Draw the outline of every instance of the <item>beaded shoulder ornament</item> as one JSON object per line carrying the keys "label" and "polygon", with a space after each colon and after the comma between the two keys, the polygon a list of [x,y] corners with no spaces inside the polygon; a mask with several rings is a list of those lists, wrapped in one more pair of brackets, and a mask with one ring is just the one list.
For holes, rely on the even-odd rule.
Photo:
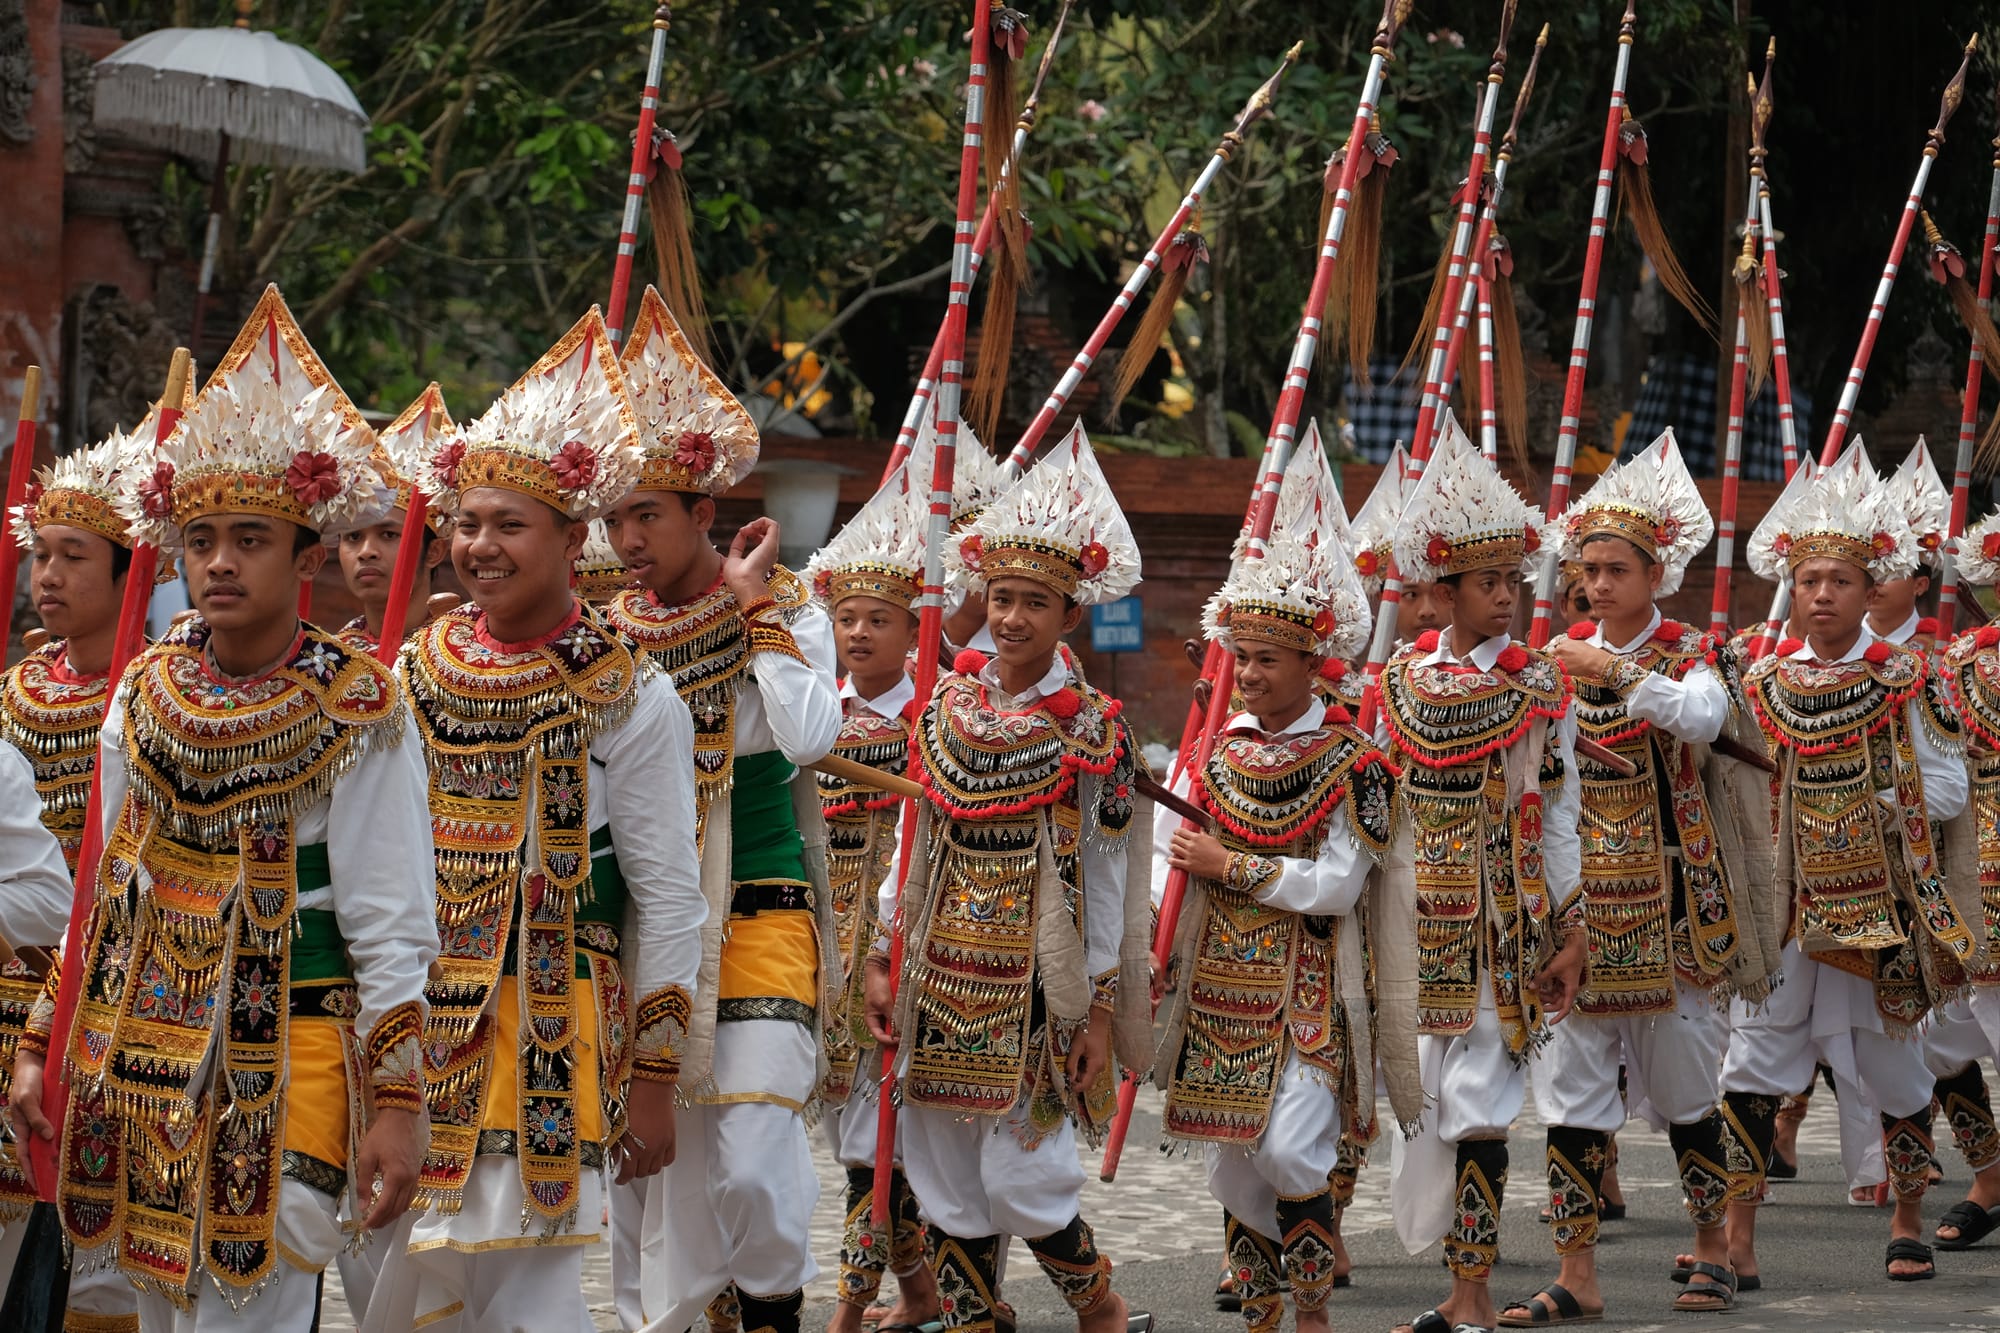
{"label": "beaded shoulder ornament", "polygon": [[72,874],[79,849],[109,689],[109,675],[81,678],[68,671],[62,642],[44,644],[7,672],[0,690],[0,733],[32,762],[43,824],[57,837]]}

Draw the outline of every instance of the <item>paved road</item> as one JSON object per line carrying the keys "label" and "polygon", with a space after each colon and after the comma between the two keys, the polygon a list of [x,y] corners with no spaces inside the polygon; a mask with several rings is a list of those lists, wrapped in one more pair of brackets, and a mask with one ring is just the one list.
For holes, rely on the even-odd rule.
{"label": "paved road", "polygon": [[[1745,1296],[1728,1316],[1676,1314],[1666,1308],[1674,1291],[1664,1272],[1688,1233],[1666,1140],[1637,1122],[1619,1138],[1629,1219],[1607,1225],[1600,1260],[1610,1310],[1602,1328],[1624,1332],[1835,1329],[1857,1333],[1954,1333],[1959,1330],[2000,1330],[2000,1238],[1982,1249],[1939,1256],[1940,1276],[1927,1284],[1890,1284],[1882,1277],[1887,1214],[1847,1205],[1832,1097],[1819,1096],[1801,1136],[1801,1178],[1778,1185],[1760,1231],[1764,1291]],[[1210,1296],[1220,1264],[1220,1212],[1206,1193],[1200,1157],[1158,1153],[1157,1093],[1143,1099],[1117,1184],[1096,1182],[1097,1154],[1085,1152],[1090,1180],[1083,1209],[1117,1266],[1117,1285],[1134,1307],[1153,1310],[1166,1333],[1240,1333],[1241,1317],[1215,1311]],[[1336,1329],[1380,1333],[1441,1297],[1448,1287],[1435,1250],[1414,1259],[1404,1253],[1388,1223],[1386,1153],[1364,1173],[1343,1230],[1356,1263],[1355,1287],[1336,1293],[1330,1310]],[[1542,1195],[1540,1134],[1529,1119],[1516,1129],[1513,1185],[1503,1211],[1503,1257],[1493,1288],[1502,1300],[1525,1296],[1554,1273],[1545,1230],[1534,1217]],[[1067,1333],[1075,1324],[1018,1243],[1008,1263],[1007,1297],[1019,1308],[1023,1333]],[[822,1199],[814,1217],[817,1246],[829,1271],[809,1291],[806,1328],[820,1328],[831,1309],[843,1176],[821,1152]],[[599,1329],[613,1330],[607,1252],[596,1246],[587,1257],[586,1286]],[[1968,1175],[1962,1161],[1946,1147],[1946,1183],[1931,1193],[1925,1213],[1933,1219],[1961,1195]],[[337,1333],[353,1328],[331,1273],[322,1328]]]}

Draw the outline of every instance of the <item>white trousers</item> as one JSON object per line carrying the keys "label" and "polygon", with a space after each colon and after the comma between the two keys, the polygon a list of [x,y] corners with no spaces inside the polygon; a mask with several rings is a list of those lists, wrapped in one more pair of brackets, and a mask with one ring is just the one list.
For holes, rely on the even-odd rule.
{"label": "white trousers", "polygon": [[1392,1136],[1390,1193],[1393,1221],[1405,1248],[1414,1256],[1445,1236],[1455,1211],[1456,1145],[1465,1139],[1506,1138],[1525,1101],[1525,1071],[1506,1050],[1488,978],[1482,970],[1477,978],[1481,999],[1472,1025],[1465,1033],[1452,1036],[1421,1035],[1418,1039],[1418,1053],[1426,1104],[1421,1131],[1413,1140]]}
{"label": "white trousers", "polygon": [[924,1217],[947,1236],[969,1239],[1002,1234],[1038,1240],[1063,1229],[1079,1214],[1085,1175],[1077,1153],[1072,1125],[1067,1119],[1030,1149],[1020,1139],[1027,1131],[1025,1105],[1019,1102],[1006,1118],[968,1117],[929,1107],[904,1105],[897,1119],[904,1171]]}
{"label": "white trousers", "polygon": [[1731,1009],[1734,1025],[1723,1070],[1722,1084],[1727,1090],[1775,1096],[1793,1095],[1807,1087],[1820,1060],[1858,1087],[1868,1101],[1895,1117],[1917,1116],[1930,1104],[1933,1079],[1925,1065],[1921,1041],[1887,1035],[1876,1007],[1870,982],[1809,958],[1794,943],[1786,947],[1781,982],[1761,1011],[1738,1002]]}
{"label": "white trousers", "polygon": [[1328,1175],[1337,1161],[1342,1118],[1338,1092],[1309,1075],[1295,1053],[1289,1053],[1273,1096],[1264,1135],[1254,1149],[1211,1144],[1206,1147],[1207,1181],[1212,1196],[1245,1225],[1273,1240],[1282,1240],[1276,1212],[1278,1198],[1304,1198],[1326,1189]]}
{"label": "white trousers", "polygon": [[[857,1090],[843,1105],[825,1109],[819,1128],[823,1139],[836,1161],[844,1168],[874,1167],[875,1163],[879,1121],[879,1103],[863,1098]],[[901,1157],[899,1136],[897,1156]]]}
{"label": "white trousers", "polygon": [[1946,1078],[1958,1074],[1969,1064],[1996,1053],[1992,1040],[1974,1012],[1971,997],[1960,997],[1941,1009],[1933,1011],[1926,1023],[1923,1035],[1926,1065],[1935,1078]]}
{"label": "white trousers", "polygon": [[[225,1330],[243,1333],[308,1333],[318,1313],[320,1270],[336,1256],[345,1240],[338,1223],[335,1199],[287,1178],[280,1183],[276,1238],[280,1251],[270,1283],[235,1311],[205,1274],[196,1278],[193,1309],[183,1312],[162,1296],[137,1292],[125,1283],[126,1290],[136,1296],[141,1333],[220,1333]],[[111,1270],[93,1274],[93,1281],[124,1280]],[[287,1252],[316,1267],[295,1267]],[[94,1267],[88,1260],[81,1267]]]}
{"label": "white trousers", "polygon": [[641,1271],[641,1252],[648,1193],[659,1185],[660,1176],[636,1179],[624,1185],[613,1183],[608,1186],[608,1202],[611,1228],[610,1265],[614,1304],[621,1328],[629,1333],[645,1324]]}
{"label": "white trousers", "polygon": [[[1546,1124],[1615,1134],[1627,1120],[1627,1106],[1646,1109],[1657,1127],[1697,1123],[1715,1107],[1720,1091],[1720,1064],[1728,1037],[1726,1014],[1705,992],[1677,980],[1675,1013],[1637,1016],[1594,1016],[1573,1012],[1551,1030],[1551,1039],[1536,1058],[1532,1080],[1538,1114]],[[1627,1070],[1627,1095],[1621,1098],[1617,1078],[1621,1062]]]}
{"label": "white trousers", "polygon": [[675,1160],[646,1191],[639,1266],[642,1299],[650,1333],[683,1333],[730,1282],[748,1296],[777,1297],[801,1288],[818,1276],[808,1225],[820,1191],[801,1113],[770,1103],[747,1102],[721,1106],[695,1105],[678,1113]]}

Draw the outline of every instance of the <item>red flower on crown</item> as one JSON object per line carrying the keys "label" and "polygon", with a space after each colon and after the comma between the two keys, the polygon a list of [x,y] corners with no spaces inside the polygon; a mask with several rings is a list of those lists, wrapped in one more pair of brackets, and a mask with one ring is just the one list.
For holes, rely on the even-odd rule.
{"label": "red flower on crown", "polygon": [[457,474],[466,454],[466,446],[462,440],[454,440],[437,454],[434,464],[434,470],[447,487],[456,487]]}
{"label": "red flower on crown", "polygon": [[1331,635],[1336,627],[1335,619],[1330,609],[1322,608],[1315,616],[1312,625],[1313,632],[1317,638],[1324,639]]}
{"label": "red flower on crown", "polygon": [[1793,545],[1793,539],[1789,533],[1781,531],[1774,537],[1772,545],[1773,552],[1781,558],[1787,556]]}
{"label": "red flower on crown", "polygon": [[707,432],[684,432],[677,438],[672,461],[676,466],[697,474],[706,472],[712,465],[716,457],[716,447],[712,433]]}
{"label": "red flower on crown", "polygon": [[1110,553],[1104,545],[1094,540],[1085,544],[1079,552],[1079,566],[1085,578],[1094,578],[1108,567]]}
{"label": "red flower on crown", "polygon": [[1876,531],[1871,540],[1871,549],[1874,555],[1878,557],[1884,556],[1893,552],[1896,544],[1894,536],[1890,533],[1885,531]]}
{"label": "red flower on crown", "polygon": [[550,464],[561,490],[567,493],[577,493],[588,487],[597,475],[598,461],[588,445],[579,439],[573,439],[562,445],[552,458]]}
{"label": "red flower on crown", "polygon": [[960,542],[959,551],[962,558],[968,567],[975,570],[979,568],[983,557],[983,537],[977,534],[973,534],[966,537]]}
{"label": "red flower on crown", "polygon": [[1982,540],[1981,548],[1983,556],[1990,560],[2000,560],[2000,531],[1995,531],[1986,535]]}
{"label": "red flower on crown", "polygon": [[1682,526],[1678,519],[1669,517],[1662,520],[1654,526],[1654,535],[1657,546],[1667,546],[1677,540],[1682,531]]}
{"label": "red flower on crown", "polygon": [[1356,555],[1354,562],[1357,572],[1364,577],[1372,577],[1378,572],[1381,566],[1380,557],[1373,548],[1363,550]]}
{"label": "red flower on crown", "polygon": [[169,518],[173,512],[172,489],[175,472],[174,466],[169,462],[162,461],[157,464],[152,475],[139,482],[138,490],[141,500],[142,511],[147,517],[158,520]]}
{"label": "red flower on crown", "polygon": [[1524,525],[1523,531],[1524,537],[1525,553],[1532,554],[1539,550],[1541,542],[1539,529],[1533,525]]}
{"label": "red flower on crown", "polygon": [[828,599],[832,591],[833,581],[830,571],[822,570],[815,575],[813,583],[813,590],[816,597],[823,601]]}
{"label": "red flower on crown", "polygon": [[1511,674],[1519,671],[1527,665],[1529,659],[1526,650],[1517,644],[1511,644],[1501,651],[1496,660],[1496,666],[1501,670]]}
{"label": "red flower on crown", "polygon": [[1931,531],[1922,534],[1918,539],[1917,545],[1924,551],[1935,551],[1939,549],[1942,543],[1941,534]]}
{"label": "red flower on crown", "polygon": [[1439,535],[1431,538],[1426,548],[1426,560],[1434,566],[1443,567],[1449,560],[1452,553],[1451,543],[1443,536]]}
{"label": "red flower on crown", "polygon": [[341,492],[337,461],[328,453],[300,451],[294,455],[284,474],[284,480],[296,499],[303,505],[313,506],[332,499]]}

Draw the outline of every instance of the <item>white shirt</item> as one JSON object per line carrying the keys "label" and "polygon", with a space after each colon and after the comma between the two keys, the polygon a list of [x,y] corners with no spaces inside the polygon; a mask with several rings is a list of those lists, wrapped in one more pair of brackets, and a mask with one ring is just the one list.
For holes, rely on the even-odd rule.
{"label": "white shirt", "polygon": [[[1344,813],[1345,799],[1325,816],[1329,822],[1316,858],[1270,856],[1280,866],[1280,874],[1251,894],[1259,902],[1280,910],[1317,915],[1347,915],[1358,900],[1373,862],[1356,838]],[[1183,825],[1180,818],[1162,810],[1154,823],[1151,892],[1155,908],[1163,901],[1173,835]],[[1253,714],[1241,713],[1229,719],[1224,732],[1255,731],[1264,736],[1294,735],[1322,729],[1327,709],[1315,698],[1300,717],[1275,733],[1267,731]],[[1175,794],[1186,796],[1192,791],[1192,773],[1184,770],[1174,783]]]}
{"label": "white shirt", "polygon": [[[837,739],[842,716],[835,670],[836,659],[830,618],[817,605],[808,605],[791,622],[792,636],[806,659],[803,663],[781,652],[750,653],[747,676],[739,683],[735,717],[735,755],[744,756],[777,751],[793,764],[804,765],[826,756]],[[691,735],[687,753],[692,754]]]}
{"label": "white shirt", "polygon": [[34,785],[34,770],[29,760],[11,744],[0,749],[0,858],[0,936],[13,947],[54,947],[63,941],[74,898],[74,888],[58,842],[41,821],[41,802]]}
{"label": "white shirt", "polygon": [[839,689],[839,697],[842,701],[853,699],[883,719],[899,718],[905,707],[915,699],[915,685],[906,672],[899,676],[896,684],[882,694],[873,698],[863,698],[855,687],[852,676],[842,680]]}
{"label": "white shirt", "polygon": [[[1901,646],[1907,645],[1915,635],[1922,617],[1914,608],[1907,619],[1895,630],[1887,634],[1875,635],[1894,645]],[[1867,626],[1873,634],[1872,624]]]}
{"label": "white shirt", "polygon": [[[1963,758],[1941,749],[1932,739],[1917,710],[1924,706],[1921,698],[1912,698],[1906,705],[1905,723],[1920,773],[1925,801],[1931,819],[1940,821],[1952,819],[1965,809],[1969,798],[1969,782]],[[1869,627],[1864,620],[1855,642],[1838,661],[1847,662],[1858,660],[1879,637]],[[1809,661],[1817,656],[1808,640],[1801,640],[1801,646],[1788,655],[1790,660]],[[1893,808],[1897,805],[1894,789],[1884,789],[1876,793]]]}
{"label": "white shirt", "polygon": [[[1558,914],[1568,903],[1580,884],[1581,856],[1577,825],[1580,797],[1574,746],[1577,729],[1575,710],[1571,708],[1553,724],[1557,750],[1562,761],[1565,778],[1556,797],[1543,803],[1543,849],[1546,883],[1554,909]],[[1421,661],[1423,665],[1453,664],[1470,665],[1483,672],[1492,672],[1500,654],[1514,642],[1509,634],[1496,635],[1478,644],[1463,662],[1450,651],[1451,633],[1449,627],[1438,632],[1438,647]]]}
{"label": "white shirt", "polygon": [[[392,747],[378,742],[363,749],[353,767],[336,781],[329,796],[294,816],[294,846],[326,844],[331,884],[297,895],[296,910],[332,909],[351,961],[359,1000],[355,1031],[366,1035],[389,1009],[413,1001],[421,1004],[429,967],[438,952],[435,868],[423,751],[414,720],[405,714],[402,742]],[[121,684],[107,707],[98,759],[103,833],[110,838],[129,790],[122,733],[126,688]]]}
{"label": "white shirt", "polygon": [[[1627,713],[1636,720],[1657,726],[1684,742],[1706,744],[1718,738],[1727,719],[1730,702],[1720,680],[1706,662],[1696,662],[1679,681],[1654,671],[1635,684],[1626,699]],[[1656,607],[1644,632],[1622,646],[1607,643],[1602,623],[1586,642],[1624,658],[1642,649],[1663,622]]]}
{"label": "white shirt", "polygon": [[[1100,775],[1080,773],[1075,794],[1084,820],[1078,851],[1084,894],[1077,904],[1084,921],[1085,966],[1093,978],[1117,968],[1124,920],[1124,898],[1128,885],[1128,847],[1126,838],[1102,836],[1092,825],[1092,814],[1099,800]],[[998,661],[989,661],[976,678],[988,688],[990,699],[997,708],[1025,709],[1068,686],[1074,678],[1060,651],[1053,655],[1050,670],[1021,694],[1009,697],[1000,687]],[[878,918],[885,933],[877,938],[878,947],[886,944],[887,923],[894,921],[902,874],[903,825],[909,811],[906,804],[898,819],[896,848],[887,876],[878,889]]]}

